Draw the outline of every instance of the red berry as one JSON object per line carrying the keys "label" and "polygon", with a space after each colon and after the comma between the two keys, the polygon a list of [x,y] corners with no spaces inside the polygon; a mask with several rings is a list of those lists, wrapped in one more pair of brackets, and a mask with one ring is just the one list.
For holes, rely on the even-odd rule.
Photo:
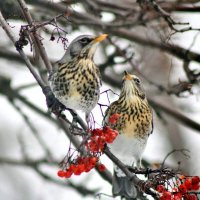
{"label": "red berry", "polygon": [[112,130],[109,126],[105,126],[103,129],[103,133],[105,134],[109,134],[111,130],[112,132]]}
{"label": "red berry", "polygon": [[193,194],[188,194],[184,195],[184,200],[197,200],[197,196]]}
{"label": "red berry", "polygon": [[102,141],[105,141],[106,139],[105,135],[104,135],[100,137]]}
{"label": "red berry", "polygon": [[171,192],[165,191],[162,193],[162,197],[161,195],[160,200],[171,200],[172,199],[172,195]]}
{"label": "red berry", "polygon": [[73,173],[72,171],[67,170],[65,173],[64,177],[66,178],[70,178]]}
{"label": "red berry", "polygon": [[199,184],[193,184],[192,186],[192,190],[199,190],[200,186]]}
{"label": "red berry", "polygon": [[185,193],[187,190],[186,186],[184,185],[186,184],[182,184],[178,187],[180,191],[180,192]]}
{"label": "red berry", "polygon": [[91,133],[93,136],[101,136],[102,134],[102,129],[100,129],[96,128],[98,129],[93,129]]}
{"label": "red berry", "polygon": [[74,168],[74,175],[80,175],[83,171],[82,172],[78,165]]}
{"label": "red berry", "polygon": [[[105,139],[104,142],[100,136],[97,141],[97,144],[100,149],[104,146],[105,142]],[[105,138],[105,137],[104,136],[104,138]]]}
{"label": "red berry", "polygon": [[173,199],[174,200],[181,200],[182,198],[182,194],[180,193],[175,193]]}
{"label": "red berry", "polygon": [[192,178],[192,184],[198,184],[200,181],[200,177],[199,176],[195,176],[193,177]]}
{"label": "red berry", "polygon": [[165,187],[162,185],[158,185],[156,189],[159,193],[161,193],[165,191]]}
{"label": "red berry", "polygon": [[115,137],[115,133],[110,132],[107,136],[106,134],[106,142],[108,143],[112,143],[114,140],[116,136]]}
{"label": "red berry", "polygon": [[65,171],[61,170],[60,169],[57,173],[58,176],[61,177],[65,177]]}
{"label": "red berry", "polygon": [[120,115],[121,114],[115,114],[111,115],[109,119],[109,123],[114,124],[116,124],[118,119],[119,119]]}
{"label": "red berry", "polygon": [[113,138],[114,139],[117,137],[118,133],[117,131],[113,130],[111,134],[111,135]]}
{"label": "red berry", "polygon": [[104,164],[100,164],[98,167],[98,170],[101,171],[101,172],[106,170],[106,168]]}
{"label": "red berry", "polygon": [[77,167],[73,164],[71,164],[68,169],[68,171],[74,172],[74,169]]}
{"label": "red berry", "polygon": [[105,136],[101,136],[100,138],[99,136],[98,142],[97,142],[100,150],[102,150],[103,149],[106,142],[106,137]]}
{"label": "red berry", "polygon": [[197,200],[197,196],[195,194],[191,194],[190,196],[190,200]]}
{"label": "red berry", "polygon": [[190,190],[192,189],[192,180],[188,178],[184,181],[186,182],[184,183],[187,189]]}
{"label": "red berry", "polygon": [[194,194],[185,194],[184,196],[184,200],[197,200],[197,196]]}
{"label": "red berry", "polygon": [[77,176],[81,174],[82,172],[79,170],[78,170],[74,172],[74,175],[78,175]]}
{"label": "red berry", "polygon": [[77,159],[77,163],[79,164],[83,163],[84,159],[85,158],[79,157]]}
{"label": "red berry", "polygon": [[84,164],[80,164],[77,166],[80,171],[83,172],[85,171],[85,165]]}
{"label": "red berry", "polygon": [[105,136],[107,144],[108,143],[112,143],[114,141],[118,134],[118,132],[114,130],[109,128],[110,127],[106,127],[105,132]]}
{"label": "red berry", "polygon": [[94,166],[89,163],[88,162],[85,166],[85,172],[89,172],[93,167]]}
{"label": "red berry", "polygon": [[83,163],[85,164],[89,162],[89,158],[91,157],[85,157]]}
{"label": "red berry", "polygon": [[109,135],[106,139],[106,140],[107,143],[111,143],[115,140],[111,137]]}
{"label": "red berry", "polygon": [[98,150],[96,142],[92,141],[91,140],[88,144],[88,147],[90,151],[94,152],[98,151]]}
{"label": "red berry", "polygon": [[94,156],[89,158],[89,163],[91,164],[95,164],[96,165],[97,160],[98,162],[98,158]]}

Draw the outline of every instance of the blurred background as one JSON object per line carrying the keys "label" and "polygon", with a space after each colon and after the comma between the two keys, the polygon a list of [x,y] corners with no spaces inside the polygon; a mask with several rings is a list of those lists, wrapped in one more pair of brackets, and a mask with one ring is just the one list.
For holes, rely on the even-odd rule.
{"label": "blurred background", "polygon": [[[185,175],[200,175],[200,86],[200,51],[199,47],[200,41],[200,30],[199,21],[200,3],[196,1],[173,0],[169,1],[129,0],[68,0],[62,1],[48,0],[25,0],[36,25],[48,21],[48,24],[38,29],[38,33],[52,63],[60,59],[63,55],[70,41],[80,34],[91,34],[98,35],[102,33],[110,34],[108,40],[104,41],[98,49],[94,59],[102,74],[103,84],[101,90],[102,94],[99,103],[108,105],[119,97],[111,92],[105,93],[104,91],[111,89],[119,95],[121,82],[124,70],[137,75],[142,79],[149,101],[154,110],[154,132],[150,137],[143,158],[147,166],[152,167],[159,166],[170,151],[184,149],[184,151],[176,151],[167,158],[165,165],[175,169],[180,168]],[[35,80],[2,28],[0,32],[0,147],[0,200],[34,200],[94,199],[95,194],[102,193],[111,195],[111,185],[101,177],[94,169],[90,173],[79,176],[74,176],[68,180],[64,180],[57,177],[58,164],[64,157],[68,150],[70,142],[54,116],[48,112],[45,97]],[[27,25],[17,1],[13,0],[0,1],[1,11],[18,39],[20,30]],[[23,48],[32,63],[44,79],[47,77],[46,70],[42,61],[33,52],[30,43]],[[97,127],[101,126],[102,116],[99,105],[92,111]],[[112,163],[106,156],[102,156],[101,160],[111,172],[112,170]],[[66,116],[71,120],[70,114],[66,111]],[[57,18],[57,16],[64,13],[64,15]],[[105,199],[113,199],[105,196]]]}

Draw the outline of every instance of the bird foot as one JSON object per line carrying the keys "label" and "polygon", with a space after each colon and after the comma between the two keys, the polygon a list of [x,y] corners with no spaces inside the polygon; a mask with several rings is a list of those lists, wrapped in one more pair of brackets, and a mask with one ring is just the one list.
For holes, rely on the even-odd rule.
{"label": "bird foot", "polygon": [[72,127],[72,131],[76,128],[78,128],[77,121],[79,120],[77,119],[78,117],[77,113],[74,113],[72,122],[71,127]]}
{"label": "bird foot", "polygon": [[63,112],[66,108],[63,104],[58,101],[55,96],[51,90],[49,86],[47,86],[43,89],[43,93],[44,93],[46,97],[46,101],[48,109],[57,116],[60,117],[62,116],[62,110]]}
{"label": "bird foot", "polygon": [[92,113],[90,112],[88,113],[86,113],[86,115],[85,119],[88,129],[91,129],[92,127],[93,122],[94,124],[94,119],[92,122],[93,117],[91,120],[91,116],[93,115],[89,115]]}

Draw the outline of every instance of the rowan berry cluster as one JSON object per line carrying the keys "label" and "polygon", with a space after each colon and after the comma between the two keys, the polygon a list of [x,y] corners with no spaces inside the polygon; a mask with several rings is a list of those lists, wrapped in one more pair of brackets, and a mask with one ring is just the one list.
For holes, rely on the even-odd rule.
{"label": "rowan berry cluster", "polygon": [[160,200],[183,200],[181,199],[188,200],[198,200],[197,195],[198,194],[194,193],[200,189],[200,177],[196,176],[190,177],[186,177],[182,175],[181,175],[177,183],[176,187],[172,188],[172,191],[170,191],[163,185],[162,184],[158,185],[157,186],[156,190],[161,194]]}
{"label": "rowan berry cluster", "polygon": [[[84,172],[88,172],[96,166],[99,159],[98,157],[94,156],[89,156],[87,157],[77,157],[76,160],[75,158],[71,164],[68,164],[68,167],[64,170],[59,170],[57,174],[59,177],[66,178],[70,178],[73,174],[75,175],[79,175],[83,173]],[[103,164],[99,164],[98,167],[99,171],[104,171],[106,169],[104,165]]]}
{"label": "rowan berry cluster", "polygon": [[[63,169],[58,171],[57,174],[59,177],[66,178],[70,178],[73,174],[75,175],[79,175],[84,172],[88,172],[92,169],[97,166],[99,171],[103,171],[107,168],[102,164],[98,164],[99,158],[103,153],[103,150],[106,143],[111,143],[114,141],[118,134],[119,133],[108,126],[104,126],[106,127],[90,130],[90,135],[89,139],[85,142],[85,146],[87,151],[87,156],[83,156],[77,155],[77,157],[72,160],[70,159],[63,163]],[[117,123],[116,122],[119,117],[117,114],[113,114],[109,120],[111,124]]]}
{"label": "rowan berry cluster", "polygon": [[90,139],[86,142],[86,147],[88,150],[89,151],[93,153],[101,153],[103,149],[105,144],[108,143],[112,143],[115,139],[117,137],[118,133],[117,131],[112,129],[108,126],[106,126],[102,129],[95,129],[91,131],[91,135]]}

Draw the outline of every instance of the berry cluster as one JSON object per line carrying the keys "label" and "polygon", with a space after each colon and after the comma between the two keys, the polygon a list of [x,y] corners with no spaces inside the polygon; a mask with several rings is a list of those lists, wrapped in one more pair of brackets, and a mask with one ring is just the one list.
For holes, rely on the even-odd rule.
{"label": "berry cluster", "polygon": [[72,160],[68,159],[68,161],[63,164],[64,168],[63,170],[59,170],[57,173],[58,176],[64,178],[70,178],[73,174],[75,175],[79,175],[84,172],[88,172],[92,169],[97,166],[99,171],[103,171],[107,168],[102,164],[97,165],[99,158],[102,154],[103,153],[103,149],[106,143],[112,143],[119,133],[108,126],[103,127],[105,128],[99,129],[94,129],[90,131],[90,138],[86,141],[85,146],[88,153],[88,156],[84,157],[78,156],[74,159]]}
{"label": "berry cluster", "polygon": [[197,196],[195,193],[191,193],[191,191],[194,192],[200,189],[200,177],[196,176],[190,177],[186,177],[182,175],[180,178],[180,181],[177,181],[177,184],[175,188],[173,188],[171,192],[166,189],[164,185],[157,185],[156,191],[157,190],[161,195],[160,200],[183,200],[181,199],[188,200],[197,200]]}
{"label": "berry cluster", "polygon": [[112,143],[115,139],[117,137],[118,133],[117,131],[112,129],[108,126],[106,126],[102,129],[95,129],[91,131],[91,135],[90,139],[86,142],[86,147],[88,150],[89,151],[93,153],[101,153],[103,149],[105,144],[108,143]]}
{"label": "berry cluster", "polygon": [[[73,175],[71,174],[78,175],[79,175],[83,173],[84,172],[88,172],[96,166],[99,159],[99,158],[94,156],[91,156],[87,157],[77,157],[76,160],[75,158],[71,164],[68,164],[68,167],[64,170],[59,170],[57,174],[60,177],[65,178],[69,178]],[[106,169],[104,165],[103,164],[99,164],[98,167],[99,171],[104,171]]]}

